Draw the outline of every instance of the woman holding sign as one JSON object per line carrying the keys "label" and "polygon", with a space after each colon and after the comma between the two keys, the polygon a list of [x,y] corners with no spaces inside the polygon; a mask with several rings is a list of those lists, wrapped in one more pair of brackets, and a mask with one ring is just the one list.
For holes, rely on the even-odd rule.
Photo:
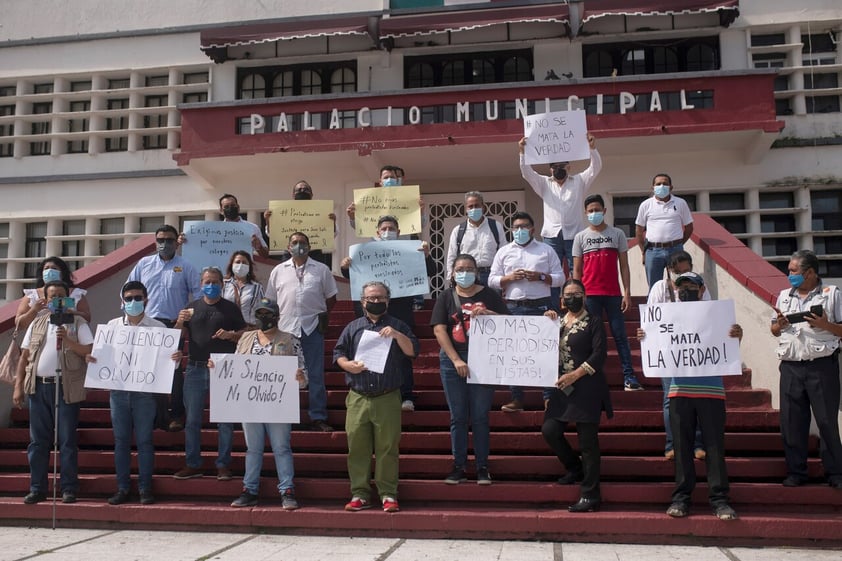
{"label": "woman holding sign", "polygon": [[[613,415],[608,384],[602,371],[606,355],[606,339],[602,319],[588,314],[585,304],[585,287],[579,280],[570,279],[562,286],[562,301],[567,313],[561,318],[561,328],[559,344],[559,376],[555,388],[546,401],[545,417],[542,429],[544,439],[566,468],[568,472],[558,480],[560,484],[567,485],[581,481],[580,500],[567,508],[571,513],[599,511],[601,503],[599,482],[600,476],[600,453],[598,435],[598,428],[602,412],[610,419]],[[568,422],[575,425],[580,447],[581,456],[574,451],[563,434]],[[544,315],[554,320],[558,318],[558,314],[549,309]]]}
{"label": "woman holding sign", "polygon": [[495,291],[476,282],[478,267],[473,255],[461,254],[454,259],[452,279],[454,287],[450,293],[443,293],[437,300],[431,316],[431,324],[440,347],[441,379],[451,416],[450,424],[452,449],[454,464],[452,471],[443,481],[447,484],[457,484],[466,481],[465,469],[467,458],[469,420],[472,427],[475,458],[477,483],[481,485],[492,484],[487,465],[490,445],[490,432],[488,415],[495,390],[494,386],[468,383],[469,369],[467,364],[468,348],[468,335],[472,315],[507,314],[508,310],[500,295]]}

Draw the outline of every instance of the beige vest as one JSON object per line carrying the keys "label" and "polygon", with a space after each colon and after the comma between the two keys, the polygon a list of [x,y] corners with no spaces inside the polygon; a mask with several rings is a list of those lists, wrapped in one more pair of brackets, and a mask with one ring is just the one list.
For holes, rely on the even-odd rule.
{"label": "beige vest", "polygon": [[[63,345],[60,357],[62,385],[64,401],[69,404],[85,401],[86,393],[84,386],[86,371],[86,364],[84,359]],[[50,315],[45,314],[33,320],[30,337],[28,362],[26,366],[24,382],[24,391],[28,394],[34,394],[38,361],[44,348]],[[80,325],[88,323],[79,316],[75,316],[74,323],[77,333]],[[54,351],[56,349],[48,349],[48,351]]]}

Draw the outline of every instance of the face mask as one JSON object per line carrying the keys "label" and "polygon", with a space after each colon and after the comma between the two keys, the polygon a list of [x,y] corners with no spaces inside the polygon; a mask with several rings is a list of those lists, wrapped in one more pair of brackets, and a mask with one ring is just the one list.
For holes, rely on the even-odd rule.
{"label": "face mask", "polygon": [[365,310],[369,313],[374,316],[378,316],[382,315],[386,312],[387,308],[387,302],[365,302]]}
{"label": "face mask", "polygon": [[211,299],[215,299],[220,297],[222,290],[221,286],[217,284],[206,284],[202,286],[202,291],[204,295]]}
{"label": "face mask", "polygon": [[140,316],[144,311],[145,306],[143,301],[137,301],[133,300],[128,302],[124,302],[124,309],[127,315],[134,317]]}
{"label": "face mask", "polygon": [[513,238],[515,242],[519,245],[525,245],[530,242],[531,237],[529,229],[516,229],[513,234]]}
{"label": "face mask", "polygon": [[564,307],[573,313],[579,313],[582,309],[584,305],[584,298],[579,296],[565,296],[563,299]]}
{"label": "face mask", "polygon": [[471,286],[475,283],[476,278],[476,274],[473,272],[455,272],[454,279],[457,285],[463,288],[467,288]]}
{"label": "face mask", "polygon": [[598,226],[602,224],[604,220],[604,212],[593,212],[587,214],[587,218],[589,223],[595,226]]}
{"label": "face mask", "polygon": [[398,186],[402,185],[400,179],[391,177],[389,178],[383,179],[381,182],[382,187],[392,187]]}
{"label": "face mask", "polygon": [[234,263],[232,266],[232,271],[235,276],[239,278],[246,278],[250,270],[250,266],[246,263]]}
{"label": "face mask", "polygon": [[308,254],[310,249],[309,245],[301,243],[297,243],[292,245],[290,249],[291,254],[296,257],[302,257]]}
{"label": "face mask", "polygon": [[567,171],[564,167],[552,168],[553,177],[559,182],[565,180],[567,176]]}
{"label": "face mask", "polygon": [[680,289],[682,290],[678,290],[678,297],[680,301],[685,302],[692,302],[699,301],[699,290]]}
{"label": "face mask", "polygon": [[61,280],[61,272],[58,270],[45,268],[42,272],[42,276],[44,283],[55,282]]}
{"label": "face mask", "polygon": [[666,198],[670,192],[670,185],[658,185],[654,187],[654,193],[657,198],[662,199]]}
{"label": "face mask", "polygon": [[803,283],[805,279],[803,274],[791,274],[787,276],[790,283],[793,288],[799,288]]}
{"label": "face mask", "polygon": [[380,239],[383,241],[394,241],[398,239],[398,235],[396,231],[389,230],[385,231],[380,231]]}
{"label": "face mask", "polygon": [[239,210],[240,210],[239,206],[231,205],[233,206],[227,206],[223,207],[223,214],[226,219],[231,220],[236,220],[239,216]]}
{"label": "face mask", "polygon": [[255,317],[257,327],[262,331],[267,331],[277,327],[279,318],[276,316],[267,316],[261,315]]}
{"label": "face mask", "polygon": [[156,248],[158,255],[162,258],[166,260],[171,259],[175,254],[175,240],[168,240],[165,242],[156,242]]}
{"label": "face mask", "polygon": [[303,191],[299,191],[294,193],[294,200],[311,200],[313,196],[311,192]]}
{"label": "face mask", "polygon": [[483,214],[482,208],[473,208],[468,210],[467,210],[466,214],[469,219],[474,222],[478,222],[482,218]]}

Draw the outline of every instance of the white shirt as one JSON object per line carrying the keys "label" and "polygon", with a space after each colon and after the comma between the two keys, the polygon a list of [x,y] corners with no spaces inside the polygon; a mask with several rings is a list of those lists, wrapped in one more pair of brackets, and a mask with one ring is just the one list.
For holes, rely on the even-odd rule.
{"label": "white shirt", "polygon": [[[776,352],[779,360],[793,361],[812,360],[830,355],[840,347],[840,338],[826,330],[813,328],[806,321],[792,324],[781,331]],[[842,297],[838,288],[833,285],[820,284],[802,299],[795,289],[783,289],[777,298],[776,307],[785,315],[800,312],[809,312],[812,305],[821,305],[828,321],[832,323],[842,323]],[[771,315],[776,320],[776,312]]]}
{"label": "white shirt", "polygon": [[[30,301],[30,308],[36,305],[37,301],[42,297],[38,293],[38,289],[23,289],[24,295],[28,297]],[[86,290],[76,287],[72,288],[69,296],[75,300],[77,306],[82,297],[86,294]],[[45,308],[40,310],[36,317],[41,315],[50,313],[49,309]]]}
{"label": "white shirt", "polygon": [[[268,247],[264,239],[261,231],[259,227],[255,224],[249,221],[242,219],[236,221],[232,221],[224,220],[224,222],[232,222],[240,224],[252,230],[252,234],[255,235],[260,242],[261,246],[268,249]],[[256,249],[253,253],[257,253]]]}
{"label": "white shirt", "polygon": [[144,316],[137,325],[129,323],[128,318],[125,316],[118,317],[108,321],[107,326],[123,326],[146,327],[154,327],[167,328],[167,326],[161,322],[153,318],[146,314]]}
{"label": "white shirt", "polygon": [[296,267],[293,258],[276,266],[270,275],[265,292],[267,297],[276,299],[280,310],[279,329],[300,337],[311,334],[318,324],[318,314],[327,311],[326,300],[336,295],[338,291],[335,280],[328,266],[309,258],[302,267]]}
{"label": "white shirt", "polygon": [[639,208],[635,223],[646,230],[646,241],[664,243],[683,239],[685,226],[693,222],[689,207],[684,199],[671,195],[668,201],[662,201],[653,196],[642,202]]}
{"label": "white shirt", "polygon": [[[55,377],[58,366],[58,353],[56,349],[57,342],[56,335],[57,326],[48,323],[46,335],[44,340],[41,346],[42,350],[39,356],[35,374],[40,377],[51,378]],[[65,326],[69,334],[75,336],[81,345],[93,344],[93,336],[87,323],[80,323],[78,333],[73,333],[76,329],[75,324],[70,324]],[[28,327],[21,344],[21,349],[28,349],[30,345],[33,323]]]}
{"label": "white shirt", "polygon": [[[542,242],[532,239],[526,246],[521,246],[514,242],[509,243],[496,252],[489,276],[489,287],[502,291],[501,277],[519,269],[542,272],[551,275],[552,279],[551,287],[559,287],[565,282],[565,276],[559,259],[554,249]],[[506,287],[503,293],[505,299],[514,300],[549,298],[551,285],[538,281],[528,281],[524,279],[511,282]]]}
{"label": "white shirt", "polygon": [[561,185],[551,176],[540,175],[531,166],[526,164],[524,155],[520,153],[520,165],[522,176],[543,201],[544,222],[541,231],[542,237],[557,237],[560,231],[565,240],[573,240],[575,234],[587,227],[584,220],[584,202],[585,194],[591,187],[602,166],[601,156],[597,150],[590,150],[590,164],[582,173],[568,176],[565,182]]}
{"label": "white shirt", "polygon": [[[491,230],[490,220],[484,216],[482,221],[477,227],[468,220],[461,245],[458,249],[459,253],[472,255],[477,262],[478,267],[490,267],[499,248],[503,247],[507,242],[502,225],[499,221],[495,220],[495,225],[498,235],[499,243],[497,243]],[[451,278],[453,263],[457,254],[457,241],[460,224],[452,230],[447,251],[446,266],[446,279]]]}

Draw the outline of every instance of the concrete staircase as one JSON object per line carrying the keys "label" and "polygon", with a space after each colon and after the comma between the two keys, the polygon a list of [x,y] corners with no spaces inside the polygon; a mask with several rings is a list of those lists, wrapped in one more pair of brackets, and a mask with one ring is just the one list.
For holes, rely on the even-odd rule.
{"label": "concrete staircase", "polygon": [[[732,484],[732,501],[741,519],[724,523],[711,515],[707,505],[703,462],[696,462],[700,478],[690,518],[674,520],[665,515],[672,488],[673,463],[664,459],[660,380],[644,380],[646,392],[624,392],[618,358],[609,335],[609,358],[606,367],[616,418],[601,425],[603,510],[599,513],[572,515],[565,508],[578,499],[578,488],[554,483],[563,470],[544,443],[539,428],[542,421],[540,391],[527,391],[527,411],[510,415],[498,409],[509,397],[507,389],[498,390],[491,416],[492,427],[490,469],[495,484],[480,487],[471,480],[455,487],[441,483],[451,466],[448,412],[438,372],[438,347],[431,333],[429,309],[417,312],[417,333],[422,341],[422,353],[415,362],[416,412],[402,414],[400,514],[387,515],[375,509],[351,514],[341,509],[349,497],[345,458],[344,407],[345,389],[342,373],[333,368],[327,373],[329,422],[340,430],[333,433],[293,431],[297,495],[303,508],[294,512],[282,511],[276,494],[273,459],[267,449],[259,507],[235,510],[227,505],[240,493],[241,481],[220,482],[211,476],[217,435],[211,425],[203,432],[203,449],[209,476],[182,482],[170,476],[183,466],[183,433],[155,432],[156,458],[155,505],[141,507],[137,502],[113,508],[104,499],[116,490],[107,391],[90,391],[81,415],[79,464],[82,482],[78,504],[56,506],[59,526],[157,528],[304,533],[308,534],[539,539],[649,543],[842,545],[842,494],[823,483],[816,439],[811,439],[810,486],[793,489],[779,485],[785,474],[777,411],[772,409],[768,390],[751,388],[751,375],[727,378],[727,465]],[[14,411],[10,429],[0,429],[0,520],[6,524],[49,526],[52,504],[24,505],[21,500],[29,485],[26,451],[28,440],[27,411]],[[349,302],[340,302],[332,314],[325,355],[330,356],[336,337],[353,316]],[[234,474],[242,475],[245,445],[241,431],[235,431]],[[635,305],[627,320],[628,333],[633,333],[638,324]],[[632,339],[637,365],[640,352]]]}

